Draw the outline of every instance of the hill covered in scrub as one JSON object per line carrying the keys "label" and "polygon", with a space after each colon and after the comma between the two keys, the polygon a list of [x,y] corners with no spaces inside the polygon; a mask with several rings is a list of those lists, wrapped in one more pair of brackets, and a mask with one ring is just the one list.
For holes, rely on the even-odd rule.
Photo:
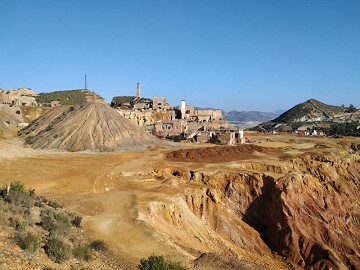
{"label": "hill covered in scrub", "polygon": [[158,139],[146,132],[142,129],[123,117],[115,110],[105,104],[97,103],[86,103],[81,105],[71,106],[63,106],[55,108],[48,113],[20,131],[19,136],[25,140],[26,144],[30,145],[34,148],[55,149],[64,149],[70,151],[94,150],[97,151],[112,151],[120,149],[137,149],[146,147],[152,144],[159,143]]}
{"label": "hill covered in scrub", "polygon": [[105,103],[105,100],[97,94],[89,90],[85,89],[76,89],[78,90],[73,90],[55,91],[47,93],[41,93],[36,96],[36,101],[40,104],[46,105],[50,105],[52,101],[56,101],[63,105],[72,105],[83,104],[87,102],[88,101],[93,101],[95,100],[99,102]]}
{"label": "hill covered in scrub", "polygon": [[335,106],[326,104],[314,99],[310,99],[305,102],[296,105],[282,114],[278,117],[268,122],[265,122],[249,130],[264,131],[268,132],[271,131],[301,131],[315,129],[323,129],[321,130],[329,129],[334,123],[350,123],[348,122],[360,123],[360,111],[358,110],[352,105],[348,107],[344,106]]}
{"label": "hill covered in scrub", "polygon": [[278,123],[298,122],[313,121],[324,121],[332,118],[339,114],[343,114],[349,112],[349,108],[345,107],[339,106],[328,105],[317,100],[313,99],[310,99],[305,102],[299,104],[287,111],[282,114],[277,118],[271,121]]}

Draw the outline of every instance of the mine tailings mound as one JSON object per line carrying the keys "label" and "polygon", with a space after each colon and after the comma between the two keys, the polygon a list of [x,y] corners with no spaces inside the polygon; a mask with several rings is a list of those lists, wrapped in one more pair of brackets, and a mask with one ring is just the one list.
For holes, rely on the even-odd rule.
{"label": "mine tailings mound", "polygon": [[181,162],[214,162],[218,163],[220,159],[223,162],[240,159],[245,159],[253,156],[257,156],[263,154],[268,154],[274,152],[271,148],[263,147],[250,144],[234,146],[220,146],[210,147],[191,149],[182,149],[168,153],[166,156],[166,158],[172,161]]}
{"label": "mine tailings mound", "polygon": [[159,142],[159,140],[153,136],[123,117],[117,112],[106,104],[96,103],[86,103],[81,105],[71,106],[63,106],[55,108],[37,120],[27,127],[19,131],[18,135],[25,140],[26,144],[30,145],[34,148],[53,149],[64,149],[70,151],[95,150],[98,151],[110,151],[126,149],[140,149]]}

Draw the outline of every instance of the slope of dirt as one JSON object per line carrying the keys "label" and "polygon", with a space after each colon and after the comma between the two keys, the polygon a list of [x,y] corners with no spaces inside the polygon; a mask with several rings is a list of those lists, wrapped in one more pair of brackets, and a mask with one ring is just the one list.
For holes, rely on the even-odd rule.
{"label": "slope of dirt", "polygon": [[[23,182],[29,187],[35,188],[37,192],[58,200],[70,210],[80,213],[83,217],[85,234],[92,240],[100,239],[105,241],[114,254],[131,262],[135,267],[141,258],[153,254],[167,256],[196,269],[360,269],[360,248],[357,240],[360,236],[359,215],[360,159],[357,138],[328,139],[275,135],[250,135],[255,145],[247,145],[247,153],[258,152],[225,161],[220,155],[217,163],[185,162],[172,161],[165,157],[171,149],[154,147],[143,151],[104,153],[78,153],[32,150],[23,158],[16,156],[6,159],[0,157],[1,185],[14,178]],[[19,144],[7,145],[9,151],[20,152]],[[193,145],[179,144],[178,148],[189,148]],[[0,141],[0,150],[4,142]]]}
{"label": "slope of dirt", "polygon": [[[360,263],[360,224],[359,220],[360,212],[359,202],[360,180],[360,158],[358,154],[351,154],[356,144],[343,141],[338,143],[335,147],[330,144],[320,144],[327,147],[318,148],[318,144],[313,141],[314,148],[308,148],[305,153],[298,156],[284,155],[276,163],[267,161],[256,165],[253,161],[242,164],[244,168],[263,172],[231,172],[218,169],[214,172],[196,169],[190,170],[179,169],[165,170],[157,172],[165,178],[172,177],[184,180],[190,185],[185,193],[184,199],[193,213],[205,222],[221,236],[232,240],[238,246],[258,254],[269,254],[270,250],[287,258],[295,265],[306,268],[317,269],[360,269]],[[252,230],[252,228],[259,232],[259,237]],[[329,148],[337,154],[328,152]]]}
{"label": "slope of dirt", "polygon": [[224,162],[234,160],[252,158],[265,154],[269,154],[274,152],[271,148],[248,144],[243,145],[233,146],[219,146],[202,148],[190,149],[182,149],[170,152],[166,155],[167,159],[172,161],[183,162],[208,162],[206,163],[214,162],[218,163],[220,161]]}
{"label": "slope of dirt", "polygon": [[87,103],[83,105],[71,106],[64,106],[53,109],[47,114],[19,132],[20,137],[24,139],[26,143],[30,145],[34,148],[55,149],[64,149],[70,151],[95,150],[104,151],[111,151],[123,149],[130,149],[143,148],[153,144],[160,143],[157,139],[126,119],[120,116],[116,111],[105,104],[97,103]]}

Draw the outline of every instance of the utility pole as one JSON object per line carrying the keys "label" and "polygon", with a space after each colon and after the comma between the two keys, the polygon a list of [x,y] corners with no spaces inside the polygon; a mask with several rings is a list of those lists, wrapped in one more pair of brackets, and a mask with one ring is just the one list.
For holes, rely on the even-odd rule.
{"label": "utility pole", "polygon": [[87,78],[85,73],[85,90],[87,90]]}

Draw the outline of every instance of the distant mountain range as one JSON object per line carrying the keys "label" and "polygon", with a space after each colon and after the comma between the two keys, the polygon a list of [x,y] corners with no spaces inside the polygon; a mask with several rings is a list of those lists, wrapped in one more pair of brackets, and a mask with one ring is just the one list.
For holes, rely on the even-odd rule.
{"label": "distant mountain range", "polygon": [[239,111],[233,110],[229,112],[223,112],[223,115],[225,119],[231,122],[265,122],[274,119],[280,115],[283,111],[279,112],[271,112],[251,111]]}

